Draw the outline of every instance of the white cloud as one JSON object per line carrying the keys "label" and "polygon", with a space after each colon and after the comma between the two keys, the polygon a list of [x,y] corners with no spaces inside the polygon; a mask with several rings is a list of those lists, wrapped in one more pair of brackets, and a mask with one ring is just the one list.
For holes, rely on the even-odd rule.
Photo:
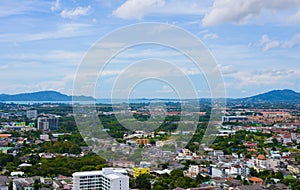
{"label": "white cloud", "polygon": [[294,23],[300,23],[300,8],[296,14],[290,16],[289,20]]}
{"label": "white cloud", "polygon": [[91,6],[86,6],[88,7],[77,7],[74,9],[68,10],[70,9],[65,9],[60,13],[61,17],[66,18],[72,19],[75,18],[82,16],[85,16],[89,14],[91,10]]}
{"label": "white cloud", "polygon": [[259,15],[265,10],[277,11],[281,11],[287,9],[291,9],[296,7],[300,5],[300,0],[262,0],[264,1],[258,0],[215,0],[212,8],[205,16],[202,20],[203,26],[211,26],[230,22],[237,23],[245,23],[250,17]]}
{"label": "white cloud", "polygon": [[48,80],[47,81],[43,81],[38,83],[33,86],[34,89],[41,90],[52,90],[61,91],[65,91],[67,87],[67,81],[61,80],[54,81]]}
{"label": "white cloud", "polygon": [[[0,59],[8,60],[27,61],[25,62],[35,61],[45,63],[50,62],[54,63],[58,63],[62,66],[77,66],[80,62],[85,52],[81,52],[77,51],[76,52],[61,50],[48,51],[50,50],[46,51],[31,53],[21,53],[10,54],[0,55]],[[3,69],[7,68],[7,64],[4,68],[4,66],[0,66],[0,70]]]}
{"label": "white cloud", "polygon": [[281,47],[284,48],[291,48],[300,44],[300,33],[297,34],[296,34],[290,39],[285,41],[271,40],[267,35],[263,35],[260,40],[260,46],[262,46],[264,51],[267,51],[273,48]]}
{"label": "white cloud", "polygon": [[276,40],[271,40],[267,35],[263,35],[261,38],[260,43],[263,47],[263,51],[268,51],[270,49],[275,48],[280,46],[280,42]]}
{"label": "white cloud", "polygon": [[294,70],[278,69],[271,69],[266,70],[261,70],[252,72],[253,75],[256,76],[262,76],[279,77],[288,77],[295,74],[295,71]]}
{"label": "white cloud", "polygon": [[230,76],[235,80],[232,83],[228,82],[227,85],[228,85],[235,88],[243,88],[251,86],[255,86],[259,87],[261,85],[266,85],[271,86],[276,85],[276,87],[287,85],[289,82],[289,80],[294,80],[298,77],[297,73],[300,71],[298,70],[274,69],[268,69],[264,70],[254,70],[251,72],[245,71],[237,72]]}
{"label": "white cloud", "polygon": [[57,0],[54,2],[53,3],[50,9],[52,10],[50,11],[55,11],[60,9],[61,5],[60,7],[60,0]]}
{"label": "white cloud", "polygon": [[158,7],[163,6],[165,2],[164,0],[127,0],[127,1],[114,11],[113,10],[113,15],[119,18],[128,19],[142,19],[146,13],[147,14],[151,9]]}
{"label": "white cloud", "polygon": [[1,65],[0,68],[0,70],[4,70],[8,68],[8,65]]}
{"label": "white cloud", "polygon": [[166,85],[162,86],[163,87],[159,90],[157,90],[157,92],[162,93],[174,93],[174,91],[170,86]]}
{"label": "white cloud", "polygon": [[58,27],[57,31],[49,32],[45,32],[33,34],[28,35],[27,38],[28,41],[42,40],[46,39],[50,39],[67,38],[79,36],[86,35],[90,32],[87,29],[92,25],[87,24],[77,23],[66,23],[68,24],[63,24]]}
{"label": "white cloud", "polygon": [[[194,0],[187,1],[177,0],[128,0],[119,7],[112,12],[113,16],[124,19],[143,19],[145,15],[151,14],[162,15],[164,14],[169,15],[204,15],[210,3],[202,1]],[[187,23],[190,24],[192,23]]]}
{"label": "white cloud", "polygon": [[62,24],[58,25],[57,29],[52,31],[42,32],[38,33],[26,34],[22,33],[22,34],[18,33],[14,33],[0,34],[0,42],[10,42],[14,43],[21,42],[33,41],[51,39],[70,38],[78,36],[82,36],[87,35],[91,33],[90,29],[92,25],[79,23],[65,23],[67,24]]}
{"label": "white cloud", "polygon": [[210,34],[205,34],[203,37],[204,41],[206,39],[217,39],[219,36],[217,34],[213,33],[208,33]]}
{"label": "white cloud", "polygon": [[295,35],[289,40],[284,42],[283,41],[282,47],[285,48],[290,48],[300,43],[300,33],[299,33]]}
{"label": "white cloud", "polygon": [[43,2],[41,1],[33,0],[29,1],[11,0],[5,0],[7,1],[2,0],[1,2],[0,0],[0,5],[1,9],[0,13],[0,17],[5,17],[15,15],[21,15],[31,12],[29,13],[36,12],[43,12],[45,8],[47,8],[49,7],[49,3],[44,1]]}
{"label": "white cloud", "polygon": [[221,64],[218,64],[219,69],[220,69],[222,74],[224,75],[228,75],[237,73],[237,72],[236,68],[232,65],[226,65],[222,66]]}

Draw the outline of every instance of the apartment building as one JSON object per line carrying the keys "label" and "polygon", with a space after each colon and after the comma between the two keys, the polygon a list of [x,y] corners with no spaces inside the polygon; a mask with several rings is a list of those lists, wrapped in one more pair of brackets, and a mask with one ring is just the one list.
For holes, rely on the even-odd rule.
{"label": "apartment building", "polygon": [[94,190],[98,189],[105,190],[129,190],[129,177],[123,174],[122,174],[111,168],[103,168],[102,171],[91,171],[77,172],[72,174],[73,178],[73,188],[77,190]]}

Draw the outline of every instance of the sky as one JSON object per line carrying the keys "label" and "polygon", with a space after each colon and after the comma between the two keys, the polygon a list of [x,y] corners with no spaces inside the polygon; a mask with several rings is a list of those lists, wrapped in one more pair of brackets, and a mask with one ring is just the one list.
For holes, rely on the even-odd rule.
{"label": "sky", "polygon": [[[201,40],[204,45],[214,58],[223,78],[227,97],[245,97],[275,89],[290,89],[300,92],[300,0],[188,0],[88,0],[84,1],[68,0],[0,0],[0,93],[12,94],[45,90],[55,90],[67,94],[72,94],[76,74],[86,54],[97,41],[122,27],[147,22],[170,24],[183,29]],[[117,56],[105,69],[105,73],[98,78],[95,95],[101,98],[110,97],[114,83],[128,65],[141,60],[155,58],[169,61],[178,65],[196,86],[199,97],[208,97],[211,89],[201,74],[185,64],[190,61],[185,59],[178,52],[159,46],[143,45],[145,46],[131,48]],[[177,96],[171,85],[155,79],[152,83],[148,80],[136,85],[131,92],[131,97],[156,97],[173,98]]]}

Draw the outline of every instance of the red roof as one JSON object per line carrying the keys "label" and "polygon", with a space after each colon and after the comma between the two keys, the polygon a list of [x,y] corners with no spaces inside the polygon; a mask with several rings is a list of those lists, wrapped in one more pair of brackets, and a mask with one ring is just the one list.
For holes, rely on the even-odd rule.
{"label": "red roof", "polygon": [[259,154],[257,158],[260,160],[266,160],[265,156],[261,154]]}
{"label": "red roof", "polygon": [[249,178],[249,181],[256,182],[262,182],[264,181],[260,178],[256,177],[253,177]]}

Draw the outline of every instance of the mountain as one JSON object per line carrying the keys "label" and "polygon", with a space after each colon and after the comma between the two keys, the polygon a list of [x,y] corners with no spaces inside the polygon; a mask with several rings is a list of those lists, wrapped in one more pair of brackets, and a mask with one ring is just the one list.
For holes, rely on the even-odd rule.
{"label": "mountain", "polygon": [[[72,101],[72,96],[70,96],[54,91],[39,91],[41,92],[25,93],[17,94],[13,95],[5,94],[0,94],[0,101]],[[89,100],[93,100],[93,98],[92,97],[84,96],[75,96],[76,100],[85,101]]]}
{"label": "mountain", "polygon": [[285,90],[274,90],[264,93],[249,97],[238,99],[239,101],[246,102],[300,102],[300,93],[287,89],[283,89]]}
{"label": "mountain", "polygon": [[[13,95],[5,94],[0,94],[0,101],[72,101],[72,97],[73,98],[77,101],[89,101],[94,100],[94,98],[89,96],[76,96],[74,97],[70,96],[54,91],[39,91],[41,92],[25,93],[17,94]],[[227,99],[227,101],[232,102],[242,102],[249,103],[270,102],[281,102],[300,103],[300,93],[294,91],[292,90],[287,89],[283,90],[274,90],[264,93],[249,97],[237,99]]]}

